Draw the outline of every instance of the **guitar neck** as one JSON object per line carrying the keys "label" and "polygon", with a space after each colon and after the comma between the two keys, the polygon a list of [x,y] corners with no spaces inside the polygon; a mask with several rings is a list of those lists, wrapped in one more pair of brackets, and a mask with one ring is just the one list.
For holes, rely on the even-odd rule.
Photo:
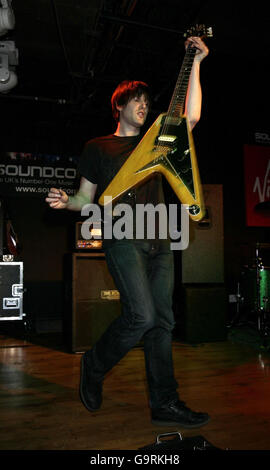
{"label": "guitar neck", "polygon": [[196,48],[189,45],[186,51],[185,55],[175,87],[168,110],[167,117],[178,118],[184,114],[185,107],[185,103],[187,92],[189,80],[196,52]]}

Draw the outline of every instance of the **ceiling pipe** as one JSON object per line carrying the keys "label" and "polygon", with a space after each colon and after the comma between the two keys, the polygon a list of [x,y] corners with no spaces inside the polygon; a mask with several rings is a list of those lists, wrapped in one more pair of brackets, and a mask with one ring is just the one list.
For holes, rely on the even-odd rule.
{"label": "ceiling pipe", "polygon": [[106,20],[110,22],[117,23],[125,25],[125,24],[130,26],[141,27],[145,28],[152,29],[182,36],[184,35],[184,32],[177,30],[160,26],[144,23],[137,21],[131,20],[126,17],[117,17],[105,14],[102,14],[100,18]]}
{"label": "ceiling pipe", "polygon": [[7,99],[21,100],[26,101],[39,102],[48,103],[52,103],[60,105],[73,105],[77,103],[68,100],[64,98],[52,98],[36,96],[18,95],[10,94],[8,95],[0,95],[0,98]]}

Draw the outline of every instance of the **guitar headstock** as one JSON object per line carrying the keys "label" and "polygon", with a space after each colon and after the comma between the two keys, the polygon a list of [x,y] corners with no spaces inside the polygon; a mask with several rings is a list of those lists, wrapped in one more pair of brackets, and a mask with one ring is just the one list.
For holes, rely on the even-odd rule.
{"label": "guitar headstock", "polygon": [[199,24],[196,24],[188,29],[184,35],[185,38],[191,37],[191,36],[204,38],[208,38],[213,37],[213,34],[212,27],[207,27],[203,24],[197,25]]}

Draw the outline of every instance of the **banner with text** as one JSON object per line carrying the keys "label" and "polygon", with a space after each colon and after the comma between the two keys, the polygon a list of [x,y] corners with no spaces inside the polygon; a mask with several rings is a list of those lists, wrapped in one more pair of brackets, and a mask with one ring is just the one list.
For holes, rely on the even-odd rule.
{"label": "banner with text", "polygon": [[62,188],[69,196],[75,193],[79,185],[78,181],[77,168],[78,156],[71,157],[46,154],[32,153],[7,152],[0,154],[0,197],[26,196],[37,197],[45,197],[51,187]]}
{"label": "banner with text", "polygon": [[248,226],[263,226],[267,227],[270,226],[270,146],[245,145],[244,150],[245,187],[246,211],[246,222]]}

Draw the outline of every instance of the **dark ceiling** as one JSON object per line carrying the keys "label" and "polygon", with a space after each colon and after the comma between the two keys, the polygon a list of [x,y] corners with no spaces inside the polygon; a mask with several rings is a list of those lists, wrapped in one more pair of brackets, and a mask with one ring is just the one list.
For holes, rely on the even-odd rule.
{"label": "dark ceiling", "polygon": [[[214,37],[209,42],[210,54],[202,66],[202,80],[209,111],[215,121],[224,111],[223,106],[229,106],[241,121],[248,111],[262,115],[266,103],[268,78],[265,74],[269,51],[269,13],[264,8],[264,2],[240,3],[235,1],[219,2],[215,1],[145,0],[13,0],[12,4],[16,20],[15,28],[0,40],[10,39],[15,41],[19,54],[19,63],[17,67],[18,85],[7,94],[0,94],[0,104],[7,119],[2,125],[4,135],[12,135],[13,140],[23,135],[28,139],[47,140],[48,136],[63,135],[70,140],[70,132],[77,135],[79,140],[109,131],[113,124],[110,112],[110,96],[116,85],[123,79],[130,78],[147,81],[151,86],[154,98],[152,115],[166,110],[184,54],[183,34],[192,24],[203,23],[213,28]],[[11,117],[14,123],[10,127]]]}

